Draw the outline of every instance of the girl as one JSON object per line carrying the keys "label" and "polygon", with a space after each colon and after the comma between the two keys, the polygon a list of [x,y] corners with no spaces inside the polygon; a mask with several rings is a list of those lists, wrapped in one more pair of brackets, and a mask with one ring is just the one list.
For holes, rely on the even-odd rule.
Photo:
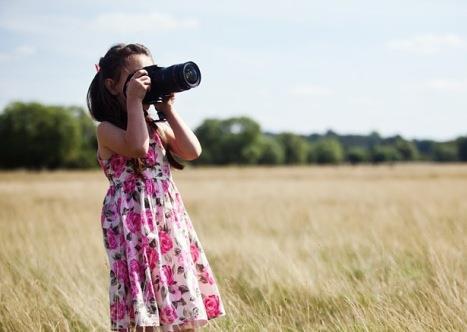
{"label": "girl", "polygon": [[[100,123],[97,127],[97,160],[110,183],[104,199],[101,217],[104,244],[110,268],[109,297],[111,330],[126,331],[135,327],[137,331],[191,331],[207,324],[208,320],[225,315],[225,311],[214,276],[178,190],[172,178],[170,165],[180,170],[184,167],[173,158],[172,153],[185,160],[193,160],[201,154],[200,142],[174,109],[174,94],[155,104],[156,109],[164,113],[166,120],[155,121],[149,118],[147,111],[150,105],[144,105],[142,101],[151,84],[147,71],[140,68],[154,64],[150,51],[141,44],[116,44],[109,49],[96,66],[97,72],[88,90],[87,105],[92,117]],[[126,99],[123,93],[123,86],[128,75],[134,73],[126,89]]]}

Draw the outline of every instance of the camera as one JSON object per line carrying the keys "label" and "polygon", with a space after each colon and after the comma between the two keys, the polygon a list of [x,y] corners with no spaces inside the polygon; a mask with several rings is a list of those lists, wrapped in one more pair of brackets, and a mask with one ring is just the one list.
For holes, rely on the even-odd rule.
{"label": "camera", "polygon": [[[193,61],[188,61],[188,62],[177,64],[167,67],[161,67],[157,65],[151,65],[142,68],[147,71],[151,81],[151,88],[147,91],[143,101],[144,104],[152,104],[158,101],[161,101],[163,96],[173,93],[188,90],[199,85],[201,80],[201,73],[198,66]],[[134,72],[128,76],[123,89],[126,98],[126,87]]]}

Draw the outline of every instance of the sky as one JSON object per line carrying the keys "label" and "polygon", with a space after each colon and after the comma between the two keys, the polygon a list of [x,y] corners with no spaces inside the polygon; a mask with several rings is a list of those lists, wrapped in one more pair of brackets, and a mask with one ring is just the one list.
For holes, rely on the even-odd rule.
{"label": "sky", "polygon": [[156,64],[164,66],[190,61],[197,63],[203,77],[199,87],[176,94],[175,109],[193,130],[208,118],[223,119],[236,116],[248,116],[260,124],[262,131],[304,134],[321,133],[332,130],[340,134],[367,134],[374,130],[384,137],[399,134],[406,138],[449,140],[467,133],[467,0],[401,0],[247,1],[202,0],[198,1],[48,0],[0,0],[0,110],[14,100],[69,106],[81,106],[86,110],[86,92],[96,72],[95,65],[111,46],[117,43],[142,43],[150,49]]}

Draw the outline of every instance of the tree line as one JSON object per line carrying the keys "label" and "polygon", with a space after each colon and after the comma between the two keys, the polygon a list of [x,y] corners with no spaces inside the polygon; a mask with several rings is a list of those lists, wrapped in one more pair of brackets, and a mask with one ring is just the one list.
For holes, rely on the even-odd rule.
{"label": "tree line", "polygon": [[[449,141],[439,142],[432,140],[408,140],[399,135],[383,138],[376,132],[372,132],[368,135],[340,135],[330,130],[323,134],[298,135],[292,132],[271,133],[262,131],[259,124],[245,115],[223,119],[210,118],[205,120],[194,131],[202,146],[202,155],[197,159],[186,163],[193,165],[256,165],[335,164],[352,164],[369,163],[373,164],[418,161],[451,162],[467,162],[467,135]],[[6,106],[0,116],[0,168],[6,169],[19,168],[37,169],[78,168],[93,168],[98,167],[96,158],[97,144],[95,128],[96,124],[82,107],[47,105],[36,102],[26,102],[14,101]]]}

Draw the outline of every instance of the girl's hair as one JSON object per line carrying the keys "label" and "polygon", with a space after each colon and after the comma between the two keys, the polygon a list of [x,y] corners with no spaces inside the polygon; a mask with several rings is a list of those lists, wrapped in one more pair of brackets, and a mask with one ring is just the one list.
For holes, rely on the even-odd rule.
{"label": "girl's hair", "polygon": [[[110,78],[116,81],[120,79],[121,68],[125,66],[128,56],[135,54],[143,54],[153,58],[148,48],[141,44],[136,43],[130,44],[119,43],[112,46],[103,57],[100,58],[99,65],[100,69],[96,72],[95,76],[90,85],[87,94],[87,106],[93,119],[99,122],[107,121],[124,130],[127,130],[127,113],[116,97],[108,91],[104,84],[105,78]],[[132,158],[131,161],[137,174],[141,176],[144,164],[140,158]],[[175,160],[168,148],[166,154],[170,165],[178,169],[183,169],[184,166]],[[155,131],[159,129],[155,120],[149,117],[147,111],[144,111],[146,120]]]}

